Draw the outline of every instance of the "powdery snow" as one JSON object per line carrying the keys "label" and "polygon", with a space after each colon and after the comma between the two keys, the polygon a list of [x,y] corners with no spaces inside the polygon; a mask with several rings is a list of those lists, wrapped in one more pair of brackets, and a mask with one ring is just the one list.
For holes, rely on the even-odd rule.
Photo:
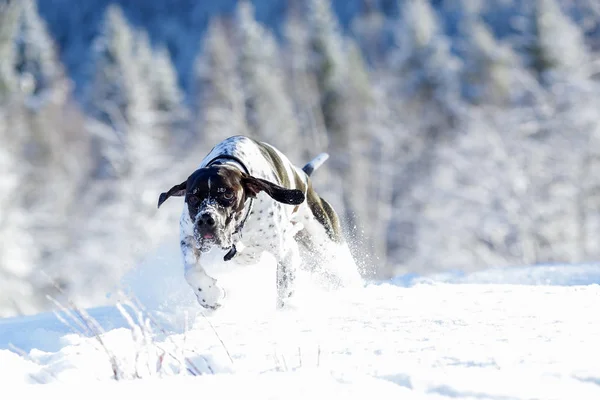
{"label": "powdery snow", "polygon": [[[261,269],[248,269],[230,274],[228,304],[216,313],[199,314],[175,268],[167,268],[169,256],[131,275],[132,292],[139,297],[161,329],[130,329],[126,318],[113,306],[87,310],[106,332],[101,336],[104,346],[95,338],[75,334],[52,314],[0,320],[0,382],[5,392],[14,386],[24,399],[38,395],[67,398],[118,396],[124,398],[143,396],[173,397],[193,394],[205,398],[235,398],[250,396],[273,399],[355,398],[412,399],[600,399],[600,312],[600,285],[580,283],[585,269],[593,281],[598,267],[584,265],[574,269],[579,285],[561,286],[494,283],[478,283],[474,277],[466,283],[447,283],[430,279],[428,283],[413,283],[408,287],[390,283],[371,283],[362,288],[326,292],[302,275],[297,298],[291,310],[273,311],[274,291],[269,260],[264,260]],[[111,357],[122,380],[115,383]],[[567,269],[561,269],[560,279],[564,281]],[[135,310],[126,308],[135,321]],[[21,350],[9,347],[10,342]]]}

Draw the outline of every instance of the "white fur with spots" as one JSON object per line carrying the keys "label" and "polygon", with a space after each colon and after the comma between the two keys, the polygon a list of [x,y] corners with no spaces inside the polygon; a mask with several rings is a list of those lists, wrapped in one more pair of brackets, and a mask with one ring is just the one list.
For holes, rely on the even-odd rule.
{"label": "white fur with spots", "polygon": [[[260,192],[256,197],[251,211],[240,235],[234,237],[237,253],[231,261],[224,261],[221,256],[228,252],[215,249],[218,257],[207,257],[194,247],[193,224],[188,213],[187,204],[183,209],[180,222],[181,248],[185,269],[185,277],[195,294],[200,305],[206,308],[218,309],[226,295],[214,279],[206,272],[228,267],[231,263],[240,266],[256,264],[264,251],[271,253],[278,260],[277,275],[274,279],[278,289],[277,307],[282,307],[293,292],[293,278],[302,261],[298,244],[293,237],[304,227],[318,246],[316,250],[320,258],[326,258],[333,254],[343,253],[347,259],[343,268],[354,272],[350,272],[351,278],[338,278],[341,284],[346,285],[361,281],[355,265],[345,243],[339,245],[330,240],[324,228],[313,215],[306,201],[298,206],[280,203],[274,200],[264,192]],[[204,168],[210,161],[223,154],[234,156],[242,161],[252,176],[276,183],[280,182],[280,178],[255,142],[243,136],[237,136],[225,140],[213,148],[198,167]],[[290,162],[286,156],[271,146],[281,159],[292,189],[296,189],[295,184],[295,174],[299,175],[305,183],[307,178],[305,173]],[[349,275],[342,272],[339,276]]]}

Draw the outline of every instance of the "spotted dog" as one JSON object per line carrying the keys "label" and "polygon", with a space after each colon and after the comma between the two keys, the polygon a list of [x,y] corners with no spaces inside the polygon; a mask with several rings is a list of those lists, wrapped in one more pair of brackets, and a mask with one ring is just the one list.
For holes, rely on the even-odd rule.
{"label": "spotted dog", "polygon": [[233,136],[215,146],[203,160],[198,168],[183,182],[174,186],[159,197],[158,208],[171,196],[183,196],[185,204],[180,219],[180,245],[184,264],[186,280],[193,290],[200,305],[205,308],[216,309],[222,305],[225,294],[214,279],[206,273],[203,255],[215,248],[222,253],[222,263],[255,264],[263,252],[270,252],[277,260],[276,276],[277,298],[277,308],[283,307],[294,292],[294,280],[296,272],[301,264],[316,264],[315,260],[326,260],[331,253],[342,249],[349,255],[338,217],[331,205],[317,194],[313,188],[310,176],[329,156],[324,152],[300,169],[293,165],[287,157],[271,145],[242,136]]}

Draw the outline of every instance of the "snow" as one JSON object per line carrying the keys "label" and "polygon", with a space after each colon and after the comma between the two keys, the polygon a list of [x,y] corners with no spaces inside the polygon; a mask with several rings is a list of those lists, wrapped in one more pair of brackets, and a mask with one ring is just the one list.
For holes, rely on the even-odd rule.
{"label": "snow", "polygon": [[[0,383],[5,391],[15,387],[23,398],[37,395],[65,398],[96,397],[182,396],[194,393],[203,398],[238,398],[244,396],[273,399],[381,398],[386,399],[600,399],[600,315],[597,311],[600,298],[600,265],[549,265],[487,270],[468,274],[451,273],[425,277],[407,276],[386,282],[366,282],[364,287],[330,291],[322,288],[304,273],[292,308],[282,311],[274,311],[273,262],[266,257],[255,267],[229,272],[227,305],[215,313],[201,312],[182,278],[176,250],[171,244],[162,248],[123,280],[130,293],[142,302],[145,316],[153,320],[142,327],[128,322],[129,317],[137,323],[140,309],[125,305],[126,314],[111,305],[86,310],[103,329],[101,345],[94,333],[77,334],[52,313],[0,319]],[[74,319],[59,313],[66,322],[75,327]],[[121,380],[115,382],[111,357]]]}
{"label": "snow", "polygon": [[460,271],[432,274],[425,277],[409,274],[395,278],[391,281],[396,285],[409,286],[418,283],[434,282],[455,283],[496,284],[533,285],[566,286],[574,286],[594,284],[600,284],[600,265],[590,264],[567,265],[555,264],[545,264],[543,265],[514,267],[510,268],[492,268],[468,273],[464,273]]}

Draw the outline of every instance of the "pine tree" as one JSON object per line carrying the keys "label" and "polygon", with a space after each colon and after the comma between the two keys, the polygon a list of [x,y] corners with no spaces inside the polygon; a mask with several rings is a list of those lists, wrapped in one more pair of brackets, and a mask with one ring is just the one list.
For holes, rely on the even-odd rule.
{"label": "pine tree", "polygon": [[328,135],[328,150],[331,156],[330,167],[340,179],[337,184],[340,204],[339,211],[344,217],[343,222],[348,234],[356,240],[372,241],[374,233],[367,222],[369,220],[368,189],[372,182],[368,179],[369,165],[368,160],[372,150],[369,128],[369,123],[375,123],[375,104],[367,66],[360,49],[354,42],[343,37],[328,0],[312,0],[309,4],[309,33],[311,70],[316,78],[320,96],[320,105]]}
{"label": "pine tree", "polygon": [[149,156],[160,157],[167,148],[169,143],[168,124],[162,125],[160,119],[168,110],[159,108],[160,104],[165,102],[162,91],[166,89],[165,85],[158,84],[160,80],[164,79],[165,71],[158,68],[164,68],[168,60],[163,60],[159,66],[156,65],[156,54],[151,45],[147,31],[133,31],[134,38],[130,56],[131,68],[129,77],[129,83],[125,88],[127,97],[135,99],[131,104],[124,143],[128,153],[129,163],[136,169],[150,168],[150,164],[161,164],[158,159],[151,161]]}
{"label": "pine tree", "polygon": [[[38,248],[34,246],[33,240],[28,229],[27,213],[23,212],[22,194],[20,186],[25,177],[24,171],[19,166],[24,164],[21,156],[21,147],[20,138],[22,131],[19,123],[22,119],[16,117],[16,113],[21,111],[19,105],[11,104],[0,108],[0,168],[2,172],[0,176],[0,284],[3,295],[0,304],[0,315],[9,316],[31,311],[27,305],[36,294],[29,279],[33,273],[35,264],[39,256]],[[23,307],[19,307],[19,303],[23,303]],[[12,68],[7,70],[12,72]]]}
{"label": "pine tree", "polygon": [[251,133],[256,138],[269,142],[286,153],[291,160],[299,162],[303,150],[299,145],[299,133],[293,106],[287,94],[283,69],[277,44],[272,34],[268,31],[255,20],[253,6],[248,1],[243,1],[238,4],[236,17],[237,27],[237,37],[240,49],[239,69],[245,93],[247,122]]}
{"label": "pine tree", "polygon": [[155,120],[147,122],[169,125],[168,124],[183,116],[183,105],[184,97],[178,83],[177,73],[173,65],[168,51],[166,47],[162,45],[154,49],[151,44],[148,32],[142,30],[134,31],[135,38],[132,49],[140,81],[147,83],[139,88],[145,92],[139,94],[145,94],[149,96],[149,101],[145,106],[153,112],[148,115]]}
{"label": "pine tree", "polygon": [[21,8],[18,2],[14,1],[2,1],[0,4],[0,105],[8,100],[10,96],[18,86],[17,82],[15,69],[16,59],[15,37],[17,33],[17,29],[21,13]]}
{"label": "pine tree", "polygon": [[94,72],[88,92],[88,107],[94,116],[119,130],[124,125],[134,125],[145,121],[149,118],[148,111],[151,107],[151,98],[148,93],[148,82],[143,82],[141,69],[145,58],[151,57],[150,45],[133,30],[125,18],[121,9],[115,5],[110,5],[106,12],[102,32],[96,41],[94,49]]}
{"label": "pine tree", "polygon": [[[305,150],[304,160],[308,160],[318,152],[328,148],[327,130],[321,108],[319,87],[316,76],[313,72],[313,67],[311,62],[310,35],[310,28],[301,11],[293,7],[289,11],[284,28],[285,39],[284,50],[288,57],[283,58],[288,62],[287,68],[290,78],[288,82],[298,117],[298,124]],[[321,173],[321,175],[328,173],[326,168]]]}
{"label": "pine tree", "polygon": [[[349,139],[348,151],[351,156],[351,161],[343,173],[344,180],[343,189],[346,196],[345,208],[350,211],[347,216],[350,226],[354,228],[351,233],[353,240],[359,242],[363,252],[368,245],[369,251],[381,268],[387,263],[388,250],[386,233],[391,215],[392,194],[389,182],[394,180],[394,175],[399,163],[396,156],[395,150],[401,136],[398,127],[394,128],[394,134],[386,123],[391,117],[385,94],[374,82],[359,47],[354,42],[348,41],[348,73],[346,98],[344,102],[344,118]],[[361,258],[365,258],[365,254],[360,254]]]}
{"label": "pine tree", "polygon": [[319,95],[318,99],[327,135],[327,150],[331,157],[328,162],[328,166],[337,178],[329,182],[330,191],[337,194],[328,200],[337,205],[338,212],[344,217],[342,222],[345,228],[356,229],[356,214],[348,203],[351,196],[346,185],[353,180],[346,173],[353,155],[351,154],[349,133],[345,119],[345,113],[347,94],[348,65],[344,38],[341,33],[340,27],[331,7],[329,0],[312,0],[308,3],[309,61],[311,75],[315,76]]}
{"label": "pine tree", "polygon": [[401,77],[403,96],[408,99],[407,108],[411,108],[427,126],[426,130],[433,132],[454,124],[455,120],[461,113],[460,90],[460,71],[461,65],[459,59],[451,53],[449,39],[444,35],[435,11],[428,0],[407,0],[402,5],[402,12],[400,28],[397,35],[398,45],[397,51],[393,54],[394,60]]}
{"label": "pine tree", "polygon": [[461,52],[464,57],[464,68],[462,69],[461,80],[464,90],[464,94],[467,100],[475,104],[490,103],[500,105],[517,99],[524,90],[522,80],[526,72],[519,66],[520,60],[509,45],[500,42],[494,37],[493,33],[477,14],[468,14],[461,24]]}
{"label": "pine tree", "polygon": [[[330,137],[330,145],[339,150],[347,148],[348,140],[344,132],[344,123],[340,116],[340,111],[345,96],[344,92],[347,73],[347,68],[344,46],[344,40],[341,34],[338,22],[333,13],[329,0],[310,0],[309,5],[310,43],[312,52],[311,59],[313,72],[316,76],[320,92],[320,101],[326,127]],[[346,155],[339,155],[345,158]]]}
{"label": "pine tree", "polygon": [[140,131],[153,122],[152,99],[144,67],[151,63],[152,52],[147,37],[134,31],[126,20],[121,9],[115,5],[111,5],[106,11],[102,33],[97,39],[94,49],[94,71],[91,83],[87,90],[87,109],[101,124],[96,126],[95,130],[100,150],[98,168],[96,175],[105,177],[127,175],[133,159],[127,153],[132,147],[121,145],[135,139],[127,132]]}
{"label": "pine tree", "polygon": [[154,53],[153,58],[153,69],[151,77],[152,83],[151,87],[153,92],[154,109],[169,118],[174,118],[178,115],[183,112],[182,108],[184,99],[184,96],[179,86],[177,73],[171,59],[168,49],[164,46],[160,46]]}
{"label": "pine tree", "polygon": [[[488,114],[486,109],[472,109],[472,119],[465,123],[463,130],[465,134],[458,137],[451,147],[438,149],[438,163],[432,175],[432,189],[427,198],[428,209],[422,216],[426,220],[421,231],[421,239],[428,236],[432,239],[431,247],[421,251],[426,263],[434,260],[428,258],[435,249],[448,253],[435,256],[449,268],[457,268],[459,264],[468,265],[483,263],[488,265],[525,264],[541,262],[536,237],[538,227],[535,220],[537,213],[535,179],[543,179],[535,152],[535,145],[522,140],[522,121],[507,108]],[[451,226],[444,227],[442,222],[450,219],[457,222]],[[494,175],[493,170],[502,170],[504,174]],[[494,204],[492,212],[489,204]]]}
{"label": "pine tree", "polygon": [[[70,94],[71,87],[63,67],[59,59],[56,47],[46,28],[45,24],[38,13],[35,0],[25,0],[20,3],[20,14],[14,38],[15,52],[13,69],[15,79],[19,82],[24,108],[23,113],[32,114],[25,116],[24,122],[29,126],[26,130],[27,134],[23,136],[23,146],[28,148],[30,165],[50,171],[54,169],[59,170],[63,158],[60,154],[67,139],[57,126],[60,124],[58,115],[62,112]],[[35,182],[39,174],[32,172],[31,184],[35,186],[42,182]]]}
{"label": "pine tree", "polygon": [[[37,11],[36,2],[31,0],[3,4],[9,7],[0,13],[2,37],[2,50],[7,57],[2,61],[3,76],[9,76],[12,81],[10,89],[6,86],[9,102],[4,104],[6,113],[2,118],[4,132],[0,132],[0,140],[3,150],[0,163],[7,162],[18,166],[18,174],[13,174],[10,168],[4,169],[11,177],[13,188],[8,190],[11,207],[4,208],[6,215],[0,217],[0,224],[13,233],[3,240],[3,252],[9,265],[0,265],[0,270],[8,274],[14,298],[17,302],[24,293],[28,293],[27,302],[45,302],[45,295],[54,292],[47,282],[39,278],[40,274],[29,275],[28,271],[43,270],[51,276],[58,264],[52,261],[64,248],[67,238],[68,215],[78,186],[86,170],[85,153],[78,146],[81,136],[81,128],[74,137],[71,128],[77,129],[66,110],[70,109],[70,85],[58,56],[56,47]],[[23,293],[13,293],[13,288]],[[29,308],[24,303],[22,311]]]}
{"label": "pine tree", "polygon": [[351,24],[352,30],[361,49],[369,63],[369,64],[378,66],[383,63],[385,51],[387,30],[386,17],[382,12],[374,0],[361,0],[362,11],[353,19]]}
{"label": "pine tree", "polygon": [[[28,95],[35,98],[35,105],[40,106],[49,100],[61,102],[65,100],[69,87],[65,78],[65,73],[59,60],[57,51],[43,21],[37,12],[37,4],[35,0],[22,0],[21,5],[21,17],[16,36],[16,70],[22,89]],[[34,105],[31,98],[30,105]]]}
{"label": "pine tree", "polygon": [[203,51],[197,62],[195,84],[195,94],[197,98],[197,106],[200,111],[200,119],[199,123],[202,134],[202,140],[206,146],[213,146],[220,141],[230,136],[239,135],[247,135],[249,131],[246,122],[245,100],[240,76],[237,70],[237,55],[232,42],[228,37],[227,31],[223,21],[216,17],[211,22],[203,44]]}
{"label": "pine tree", "polygon": [[[157,100],[151,86],[155,80],[153,64],[155,58],[147,32],[132,29],[119,7],[112,5],[107,9],[102,32],[96,43],[94,58],[94,76],[88,91],[88,109],[94,118],[89,124],[96,141],[94,147],[100,150],[98,166],[92,175],[87,189],[91,197],[84,199],[88,207],[95,210],[93,214],[82,220],[91,238],[102,238],[103,243],[112,249],[112,257],[97,262],[99,271],[103,271],[109,280],[121,269],[132,264],[138,255],[138,245],[153,243],[153,223],[159,223],[151,217],[156,211],[156,193],[160,193],[159,178],[167,161],[170,139],[170,131],[159,123],[156,112]],[[97,251],[96,244],[89,240],[80,240],[74,245],[73,253],[82,255],[89,251]]]}
{"label": "pine tree", "polygon": [[568,16],[564,14],[556,0],[536,0],[531,3],[531,17],[524,33],[524,39],[526,44],[524,49],[528,63],[534,70],[541,81],[546,81],[552,78],[548,75],[569,76],[573,78],[588,76],[588,54],[583,33],[580,27],[570,20]]}
{"label": "pine tree", "polygon": [[[25,174],[21,188],[24,204],[31,204],[29,212],[33,215],[35,210],[47,216],[51,213],[50,208],[58,215],[68,198],[72,185],[79,177],[66,175],[70,172],[67,166],[71,160],[63,155],[64,149],[74,140],[68,136],[68,130],[64,129],[61,118],[67,106],[71,88],[60,60],[54,43],[37,11],[36,1],[30,0],[20,1],[20,15],[14,36],[15,54],[13,67],[15,79],[20,82],[21,95],[19,103],[14,105],[19,109],[12,109],[15,136],[18,141],[17,149],[25,159],[22,168]],[[43,193],[52,194],[48,201],[41,203],[34,200],[38,196],[43,196]],[[44,219],[39,214],[31,220],[39,222]],[[53,180],[46,179],[48,174],[53,175]],[[56,193],[58,187],[61,191]],[[39,247],[44,247],[40,242]]]}

